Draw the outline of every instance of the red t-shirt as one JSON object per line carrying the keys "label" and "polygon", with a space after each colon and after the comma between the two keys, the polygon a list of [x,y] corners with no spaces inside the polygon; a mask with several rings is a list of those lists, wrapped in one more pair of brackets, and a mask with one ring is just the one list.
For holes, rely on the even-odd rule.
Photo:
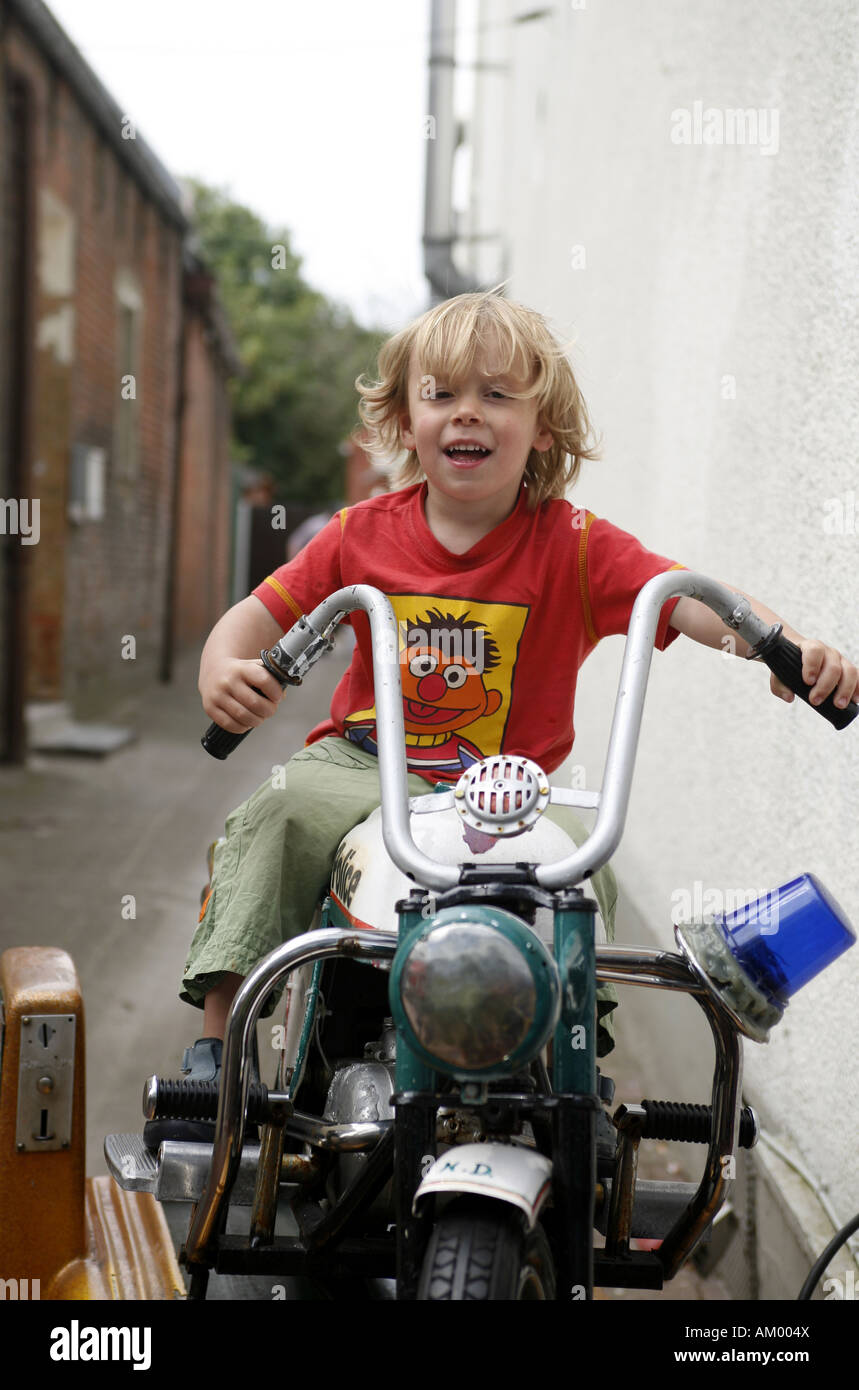
{"label": "red t-shirt", "polygon": [[[277,569],[253,591],[285,630],[336,589],[358,583],[372,584],[388,596],[398,620],[408,769],[431,781],[454,782],[473,763],[500,751],[528,756],[550,774],[568,756],[574,741],[573,713],[578,669],[602,636],[626,633],[634,599],[650,577],[681,566],[644,548],[634,536],[562,499],[548,500],[529,512],[524,482],[514,512],[463,555],[451,554],[433,535],[424,516],[425,482],[361,502],[336,514],[293,560]],[[306,745],[335,733],[377,753],[369,618],[362,610],[349,616],[357,637],[352,662],[334,691],[329,716],[308,734]],[[667,626],[676,598],[663,604],[655,644],[662,651],[679,633]]]}

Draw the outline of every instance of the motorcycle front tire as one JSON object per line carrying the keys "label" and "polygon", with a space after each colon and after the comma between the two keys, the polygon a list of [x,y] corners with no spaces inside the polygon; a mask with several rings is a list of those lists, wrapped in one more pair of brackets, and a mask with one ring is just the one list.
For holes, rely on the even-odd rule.
{"label": "motorcycle front tire", "polygon": [[498,1201],[465,1199],[451,1203],[434,1226],[423,1263],[417,1293],[418,1301],[504,1301],[555,1300],[556,1282],[553,1262],[547,1239],[539,1223],[529,1232],[522,1213],[511,1204]]}

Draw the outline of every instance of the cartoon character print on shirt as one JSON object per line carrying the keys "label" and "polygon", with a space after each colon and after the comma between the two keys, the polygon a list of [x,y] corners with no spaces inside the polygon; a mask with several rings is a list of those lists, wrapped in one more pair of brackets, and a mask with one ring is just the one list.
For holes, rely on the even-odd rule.
{"label": "cartoon character print on shirt", "polygon": [[[398,621],[405,735],[408,769],[441,781],[453,781],[476,762],[500,750],[510,708],[510,698],[518,648],[528,611],[526,606],[410,595],[388,595]],[[376,755],[375,707],[350,714],[345,721],[345,736]]]}

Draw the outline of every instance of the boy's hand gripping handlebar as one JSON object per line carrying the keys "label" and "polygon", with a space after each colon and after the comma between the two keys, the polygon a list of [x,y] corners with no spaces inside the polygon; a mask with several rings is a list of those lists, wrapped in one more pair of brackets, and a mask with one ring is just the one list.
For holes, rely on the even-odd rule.
{"label": "boy's hand gripping handlebar", "polygon": [[[754,656],[762,660],[781,682],[807,703],[812,686],[805,683],[802,677],[802,651],[797,645],[782,635],[782,625],[778,622],[752,649]],[[837,729],[845,728],[859,713],[859,705],[850,700],[843,709],[834,704],[835,693],[834,689],[820,704],[809,706],[831,723]]]}
{"label": "boy's hand gripping handlebar", "polygon": [[[320,631],[303,615],[272,649],[259,652],[263,664],[283,688],[289,685],[299,685],[307,671],[324,652],[333,649],[330,634],[345,614],[342,610]],[[213,722],[201,739],[202,747],[214,757],[225,760],[252,730],[241,733],[232,733]],[[262,694],[255,686],[256,693]]]}

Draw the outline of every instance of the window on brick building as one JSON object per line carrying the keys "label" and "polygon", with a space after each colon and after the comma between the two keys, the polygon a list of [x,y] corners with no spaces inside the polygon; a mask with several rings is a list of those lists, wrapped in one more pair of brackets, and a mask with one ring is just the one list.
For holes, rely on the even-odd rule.
{"label": "window on brick building", "polygon": [[139,476],[139,431],[141,400],[142,333],[143,301],[136,275],[128,269],[117,272],[115,283],[116,307],[116,354],[113,477],[129,501],[132,497],[131,489]]}
{"label": "window on brick building", "polygon": [[102,448],[81,444],[73,444],[71,453],[68,512],[70,519],[76,522],[103,520],[105,513],[104,484],[106,451]]}

